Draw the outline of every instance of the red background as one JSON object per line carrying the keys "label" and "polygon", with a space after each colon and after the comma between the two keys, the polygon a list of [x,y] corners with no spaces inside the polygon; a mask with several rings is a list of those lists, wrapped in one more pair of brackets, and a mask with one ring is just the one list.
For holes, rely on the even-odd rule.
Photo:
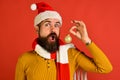
{"label": "red background", "polygon": [[[89,72],[88,75],[88,79],[91,80],[120,80],[119,71],[120,73],[120,66],[119,62],[120,58],[120,53],[119,49],[120,43],[120,36],[119,38],[120,30],[120,1],[118,0],[41,0],[42,1],[48,2],[56,10],[60,13],[63,18],[63,26],[61,32],[61,37],[59,37],[63,40],[69,29],[69,28],[73,25],[69,22],[74,19],[78,20],[82,20],[86,23],[88,31],[89,34],[92,40],[103,50],[110,60],[113,66],[113,70],[111,73],[107,74],[98,74]],[[32,42],[36,37],[37,36],[34,29],[33,24],[34,17],[37,13],[37,11],[31,11],[30,9],[30,5],[35,2],[39,2],[40,0],[4,0],[0,0],[0,80],[14,80],[15,70],[16,63],[18,58],[22,53],[26,51],[31,50],[31,46]],[[74,40],[73,41],[74,44],[80,49],[86,52],[88,52],[85,46],[73,36],[72,36]]]}

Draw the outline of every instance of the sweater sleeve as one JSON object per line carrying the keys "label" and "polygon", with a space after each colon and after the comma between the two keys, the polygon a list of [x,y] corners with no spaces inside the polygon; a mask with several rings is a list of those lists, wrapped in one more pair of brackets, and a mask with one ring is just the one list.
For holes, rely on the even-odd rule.
{"label": "sweater sleeve", "polygon": [[89,50],[93,57],[94,58],[90,58],[78,51],[75,51],[75,53],[80,53],[78,54],[77,54],[76,59],[78,66],[85,70],[86,71],[94,72],[101,73],[110,73],[108,72],[112,71],[112,66],[110,62],[103,52],[101,51],[103,50],[99,49],[93,42],[91,44],[87,45],[88,50]]}
{"label": "sweater sleeve", "polygon": [[26,80],[25,77],[25,75],[23,65],[20,59],[19,58],[16,66],[15,79],[16,80]]}

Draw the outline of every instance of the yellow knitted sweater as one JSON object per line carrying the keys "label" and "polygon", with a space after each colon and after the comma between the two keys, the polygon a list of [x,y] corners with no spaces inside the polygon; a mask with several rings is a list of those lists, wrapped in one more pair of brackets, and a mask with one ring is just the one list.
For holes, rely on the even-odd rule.
{"label": "yellow knitted sweater", "polygon": [[[31,51],[27,52],[21,56],[18,60],[16,67],[15,80],[56,80],[56,65],[54,60],[46,59],[40,56],[34,51]],[[112,70],[112,66],[108,59],[100,49],[92,42],[92,43],[87,46],[87,47],[92,55],[94,57],[91,59],[89,58],[83,54],[79,51],[74,48],[70,48],[68,51],[68,55],[70,71],[70,80],[73,80],[73,75],[76,69],[80,67],[81,68],[86,71],[88,71],[100,73],[107,73],[111,71]]]}

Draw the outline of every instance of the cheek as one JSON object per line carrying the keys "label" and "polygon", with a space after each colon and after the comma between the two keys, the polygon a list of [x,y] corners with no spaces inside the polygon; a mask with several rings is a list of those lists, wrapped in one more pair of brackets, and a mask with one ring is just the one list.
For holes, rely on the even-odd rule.
{"label": "cheek", "polygon": [[49,35],[50,33],[50,31],[45,29],[41,29],[40,32],[40,36],[45,37]]}
{"label": "cheek", "polygon": [[58,37],[60,34],[60,30],[57,30],[56,33]]}

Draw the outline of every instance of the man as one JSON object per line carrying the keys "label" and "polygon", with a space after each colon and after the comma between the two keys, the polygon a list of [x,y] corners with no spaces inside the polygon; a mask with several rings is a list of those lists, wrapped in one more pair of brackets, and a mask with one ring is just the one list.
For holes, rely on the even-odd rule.
{"label": "man", "polygon": [[[15,80],[73,80],[73,76],[75,71],[79,68],[81,68],[86,71],[88,71],[100,73],[108,73],[112,70],[112,66],[108,59],[105,55],[95,44],[89,37],[87,32],[86,27],[83,21],[79,21],[75,20],[71,21],[75,24],[70,30],[71,33],[84,43],[89,50],[93,57],[94,58],[90,58],[75,48],[73,44],[72,43],[66,44],[59,40],[60,30],[60,29],[62,25],[62,19],[58,12],[54,11],[49,5],[43,2],[39,3],[36,3],[36,7],[34,4],[32,7],[33,8],[37,8],[38,10],[38,14],[35,18],[34,26],[38,35],[38,37],[33,43],[33,50],[25,53],[19,58],[17,63],[16,70]],[[73,29],[76,29],[76,32],[73,31]]]}

